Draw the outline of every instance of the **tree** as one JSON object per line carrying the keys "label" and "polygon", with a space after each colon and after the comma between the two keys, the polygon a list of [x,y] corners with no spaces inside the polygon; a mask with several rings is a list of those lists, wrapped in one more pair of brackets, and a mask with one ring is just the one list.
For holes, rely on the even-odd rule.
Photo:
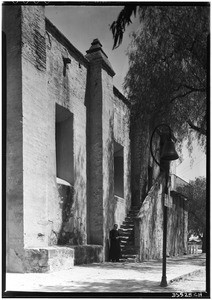
{"label": "tree", "polygon": [[[120,13],[117,19],[111,26],[114,39],[114,48],[118,47],[122,40],[125,29],[130,23],[132,14],[138,12],[140,19],[140,29],[132,34],[132,39],[130,47],[128,51],[129,63],[129,70],[125,78],[124,87],[132,106],[132,116],[134,121],[141,119],[143,124],[150,123],[150,129],[162,122],[168,123],[177,135],[178,140],[181,141],[187,137],[190,143],[195,136],[203,147],[206,145],[207,109],[207,74],[209,31],[209,7],[207,3],[200,6],[126,6]],[[191,130],[196,134],[190,135]]]}
{"label": "tree", "polygon": [[205,252],[205,243],[206,221],[206,180],[204,177],[200,177],[195,179],[196,180],[189,182],[192,187],[192,197],[188,202],[188,231],[190,235],[193,234],[201,237],[202,238],[203,246],[203,252]]}

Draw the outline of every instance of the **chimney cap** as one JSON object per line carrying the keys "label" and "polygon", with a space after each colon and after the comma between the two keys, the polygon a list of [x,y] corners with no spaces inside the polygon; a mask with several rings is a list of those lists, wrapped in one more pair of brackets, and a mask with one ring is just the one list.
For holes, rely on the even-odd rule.
{"label": "chimney cap", "polygon": [[104,51],[103,51],[101,42],[100,42],[98,38],[96,38],[96,40],[95,38],[91,44],[91,48],[90,46],[89,50],[86,51],[87,54],[99,51],[100,50],[108,59],[108,57]]}
{"label": "chimney cap", "polygon": [[114,76],[115,74],[115,73],[108,59],[108,57],[105,53],[102,48],[102,44],[100,42],[98,38],[95,38],[91,44],[91,47],[85,52],[87,53],[85,57],[91,62],[92,61],[101,62],[102,67],[111,75],[109,76]]}

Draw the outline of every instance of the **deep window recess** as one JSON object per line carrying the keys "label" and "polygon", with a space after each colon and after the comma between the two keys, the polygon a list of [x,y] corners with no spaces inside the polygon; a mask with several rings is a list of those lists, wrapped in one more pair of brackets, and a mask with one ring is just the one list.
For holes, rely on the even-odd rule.
{"label": "deep window recess", "polygon": [[74,178],[73,155],[73,114],[67,109],[57,104],[56,105],[56,171],[57,177],[64,180],[68,182],[72,185],[74,184]]}
{"label": "deep window recess", "polygon": [[114,194],[118,196],[123,198],[124,196],[124,167],[123,150],[123,146],[122,146],[116,142],[114,142]]}

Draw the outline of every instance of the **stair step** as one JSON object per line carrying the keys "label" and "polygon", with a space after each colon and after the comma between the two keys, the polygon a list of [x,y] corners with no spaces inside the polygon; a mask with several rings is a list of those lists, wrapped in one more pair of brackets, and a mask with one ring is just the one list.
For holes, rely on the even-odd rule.
{"label": "stair step", "polygon": [[133,218],[125,218],[124,222],[122,223],[129,223],[132,224],[130,223],[134,224],[134,222]]}
{"label": "stair step", "polygon": [[121,240],[128,240],[129,238],[129,236],[124,235],[120,235]]}
{"label": "stair step", "polygon": [[137,250],[133,248],[134,249],[123,249],[125,248],[121,249],[121,252],[124,254],[137,254],[138,251]]}
{"label": "stair step", "polygon": [[137,254],[122,254],[122,258],[136,258],[137,256]]}
{"label": "stair step", "polygon": [[137,211],[130,211],[128,214],[128,216],[132,216],[133,214],[133,216],[138,214],[140,210],[135,210]]}
{"label": "stair step", "polygon": [[129,216],[125,217],[125,221],[133,221],[133,217],[132,217],[128,215]]}
{"label": "stair step", "polygon": [[134,222],[128,222],[130,221],[125,222],[125,220],[122,224],[126,226],[125,229],[129,228],[127,229],[133,229],[134,227]]}
{"label": "stair step", "polygon": [[129,231],[129,232],[133,231],[133,227],[122,228],[122,225],[121,225],[119,230],[125,232]]}
{"label": "stair step", "polygon": [[135,263],[139,261],[138,257],[134,257],[136,258],[122,258],[118,261],[123,262],[128,262],[131,263],[129,262]]}
{"label": "stair step", "polygon": [[[128,247],[129,241],[128,243],[124,243],[120,244],[121,248],[122,253],[124,250],[125,252],[126,247],[127,245]],[[130,245],[133,246],[133,244]]]}
{"label": "stair step", "polygon": [[123,245],[127,243],[127,241],[125,240],[121,240],[120,243],[120,245]]}
{"label": "stair step", "polygon": [[125,246],[125,250],[127,251],[136,250],[140,249],[137,247],[136,248],[134,244],[131,245],[129,244]]}
{"label": "stair step", "polygon": [[131,211],[140,210],[140,206],[132,206],[131,209]]}
{"label": "stair step", "polygon": [[121,239],[124,238],[122,239],[127,239],[131,238],[131,235],[129,234],[120,234]]}
{"label": "stair step", "polygon": [[128,238],[132,236],[132,234],[126,233],[121,233],[119,234],[120,236],[126,238],[124,237],[128,237]]}
{"label": "stair step", "polygon": [[121,255],[123,258],[126,257],[124,258],[129,257],[133,257],[138,255],[139,254],[135,252],[129,253],[124,253],[126,252],[122,253],[121,254]]}
{"label": "stair step", "polygon": [[136,246],[135,248],[134,241],[134,220],[138,213],[140,208],[138,207],[132,207],[125,219],[120,227],[120,231],[119,232],[121,237],[120,242],[121,251],[122,257],[120,261],[125,261],[130,262],[130,261],[134,262],[138,261],[138,250]]}
{"label": "stair step", "polygon": [[134,227],[134,222],[124,221],[122,225],[121,226],[122,229],[124,225],[124,228],[129,227]]}
{"label": "stair step", "polygon": [[128,228],[126,229],[125,227],[124,229],[120,229],[119,232],[121,235],[128,235],[129,233],[129,235],[133,232],[133,228]]}

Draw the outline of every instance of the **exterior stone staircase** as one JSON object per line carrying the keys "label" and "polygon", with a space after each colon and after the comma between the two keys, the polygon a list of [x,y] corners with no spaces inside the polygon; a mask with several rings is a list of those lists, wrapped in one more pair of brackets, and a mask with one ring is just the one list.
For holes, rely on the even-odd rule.
{"label": "exterior stone staircase", "polygon": [[125,261],[134,262],[138,261],[138,249],[136,249],[134,242],[134,217],[137,215],[139,211],[139,207],[132,207],[132,208],[129,212],[123,223],[120,227],[119,232],[121,237],[120,241],[121,251],[121,257],[120,261],[124,262]]}

